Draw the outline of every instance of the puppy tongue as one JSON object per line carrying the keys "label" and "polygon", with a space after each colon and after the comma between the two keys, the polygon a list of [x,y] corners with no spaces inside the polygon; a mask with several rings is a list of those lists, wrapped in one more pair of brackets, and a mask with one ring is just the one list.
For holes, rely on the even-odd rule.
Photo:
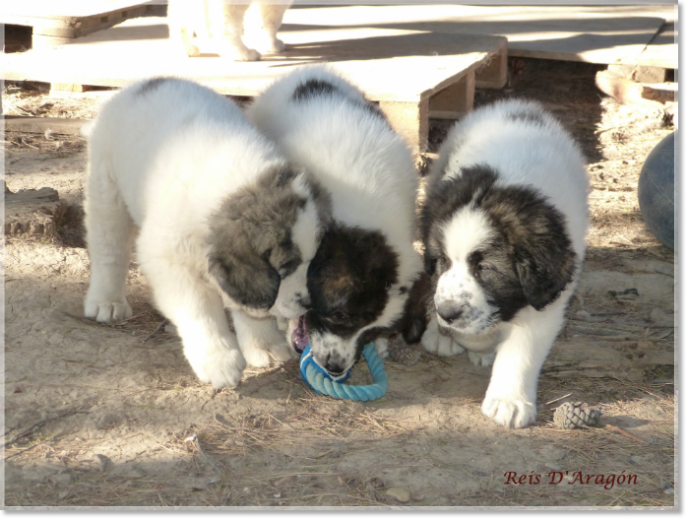
{"label": "puppy tongue", "polygon": [[297,326],[292,333],[291,337],[292,343],[294,347],[297,352],[302,353],[308,344],[309,340],[306,330],[305,317],[301,316],[299,319]]}

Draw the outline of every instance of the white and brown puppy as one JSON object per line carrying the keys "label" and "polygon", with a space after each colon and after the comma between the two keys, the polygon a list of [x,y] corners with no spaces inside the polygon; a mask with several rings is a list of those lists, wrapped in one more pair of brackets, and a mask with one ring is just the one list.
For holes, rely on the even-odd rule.
{"label": "white and brown puppy", "polygon": [[[278,80],[264,91],[247,110],[247,117],[268,136],[276,141],[291,162],[311,173],[331,196],[333,222],[326,232],[308,271],[308,285],[313,307],[298,321],[291,321],[288,336],[299,353],[309,342],[316,361],[334,375],[347,371],[359,357],[365,344],[396,328],[402,329],[408,342],[421,335],[425,323],[421,317],[402,323],[409,294],[422,269],[422,259],[413,248],[415,224],[415,198],[418,187],[418,175],[414,168],[410,152],[377,107],[368,102],[359,90],[327,67],[314,66],[299,69]],[[385,340],[376,342],[380,351],[385,349]]]}
{"label": "white and brown puppy", "polygon": [[458,354],[467,349],[471,360],[478,365],[493,365],[492,376],[482,407],[483,414],[504,426],[523,427],[535,421],[537,383],[540,369],[563,323],[565,308],[574,290],[584,256],[588,219],[588,179],[580,150],[562,126],[537,103],[523,101],[503,101],[474,111],[452,128],[431,172],[422,217],[426,270],[439,276],[433,302],[436,311],[422,339],[425,350],[443,355]]}
{"label": "white and brown puppy", "polygon": [[[85,303],[85,315],[101,322],[124,320],[133,314],[124,295],[132,244],[138,230],[136,249],[139,266],[152,287],[155,303],[162,313],[176,325],[183,342],[184,353],[200,380],[217,388],[237,385],[246,364],[261,366],[269,365],[271,356],[283,361],[293,353],[270,315],[298,318],[309,304],[306,280],[307,266],[315,254],[328,216],[328,199],[311,177],[290,167],[282,154],[247,121],[237,105],[209,89],[182,79],[158,78],[133,84],[106,102],[89,130],[89,172],[86,203],[87,244],[91,262],[91,280]],[[223,307],[230,307],[237,336],[230,332]]]}

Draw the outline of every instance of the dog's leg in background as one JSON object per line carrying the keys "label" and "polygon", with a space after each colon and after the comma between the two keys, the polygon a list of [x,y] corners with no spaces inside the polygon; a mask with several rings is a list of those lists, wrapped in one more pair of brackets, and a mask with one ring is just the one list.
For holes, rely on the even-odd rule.
{"label": "dog's leg in background", "polygon": [[125,289],[135,229],[119,191],[110,174],[108,162],[98,150],[92,150],[87,183],[87,193],[85,209],[86,238],[91,265],[90,283],[85,302],[84,313],[85,317],[93,317],[100,322],[110,322],[123,320],[132,317],[132,310],[125,297]]}
{"label": "dog's leg in background", "polygon": [[240,348],[248,365],[256,367],[265,367],[270,365],[270,354],[279,362],[284,362],[292,358],[292,350],[286,341],[285,336],[278,328],[275,318],[269,317],[260,319],[254,318],[240,310],[232,310],[232,317]]}
{"label": "dog's leg in background", "polygon": [[497,424],[509,427],[522,428],[535,421],[537,410],[536,406],[538,377],[543,364],[563,324],[564,314],[571,290],[540,312],[528,307],[512,321],[512,326],[503,342],[498,346],[490,383],[481,408],[484,415],[494,420]]}
{"label": "dog's leg in background", "polygon": [[242,40],[244,23],[244,17],[249,5],[248,3],[242,4],[234,4],[230,3],[226,4],[222,2],[222,16],[218,19],[211,17],[211,31],[214,41],[220,44],[219,52],[221,56],[235,60],[242,61],[255,61],[260,60],[261,56],[259,52],[246,46]]}
{"label": "dog's leg in background", "polygon": [[[169,37],[173,44],[175,53],[185,55],[189,57],[196,57],[201,55],[200,51],[198,47],[192,43],[194,28],[193,22],[203,22],[202,17],[198,16],[194,11],[205,7],[195,6],[188,0],[170,0],[168,4],[168,23]],[[200,0],[192,0],[195,2]]]}
{"label": "dog's leg in background", "polygon": [[259,6],[262,23],[263,40],[261,46],[261,50],[270,53],[276,53],[284,51],[285,45],[283,41],[277,38],[277,33],[282,23],[285,12],[289,8],[290,3],[279,5],[270,5],[261,3]]}
{"label": "dog's leg in background", "polygon": [[465,353],[465,348],[453,340],[449,334],[440,330],[437,320],[437,316],[434,311],[421,339],[421,343],[425,350],[431,353],[437,354],[441,356],[448,356]]}

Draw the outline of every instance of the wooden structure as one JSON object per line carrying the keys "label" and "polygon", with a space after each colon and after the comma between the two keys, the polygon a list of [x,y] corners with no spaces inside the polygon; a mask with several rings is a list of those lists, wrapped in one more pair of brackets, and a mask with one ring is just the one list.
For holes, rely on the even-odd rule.
{"label": "wooden structure", "polygon": [[129,20],[116,26],[75,40],[72,44],[5,55],[5,80],[28,80],[48,82],[62,89],[81,89],[82,85],[122,87],[138,79],[158,75],[172,75],[192,78],[226,95],[253,97],[275,79],[296,66],[326,61],[361,87],[371,100],[378,102],[393,126],[401,133],[417,153],[427,150],[428,116],[456,118],[473,108],[474,90],[476,86],[501,88],[507,80],[507,41],[504,37],[469,34],[457,35],[411,31],[398,29],[334,28],[301,30],[297,27],[285,27],[282,36],[288,45],[287,51],[276,56],[266,56],[259,62],[233,62],[222,59],[210,49],[201,48],[202,56],[197,58],[182,57],[169,40],[166,17],[147,17]]}
{"label": "wooden structure", "polygon": [[0,11],[0,23],[31,27],[33,31],[32,38],[32,48],[36,49],[71,43],[77,38],[115,25],[127,19],[142,16],[154,7],[154,0],[90,0],[86,1],[24,0],[17,1],[5,0],[5,4]]}

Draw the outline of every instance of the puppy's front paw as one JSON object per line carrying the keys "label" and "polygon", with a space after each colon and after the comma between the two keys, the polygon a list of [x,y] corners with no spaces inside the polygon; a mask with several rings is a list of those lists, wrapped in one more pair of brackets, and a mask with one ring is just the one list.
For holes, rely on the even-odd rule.
{"label": "puppy's front paw", "polygon": [[195,361],[188,358],[200,381],[204,383],[210,383],[214,388],[235,387],[241,380],[243,371],[246,366],[246,362],[241,352],[237,349],[232,349],[224,347],[217,347],[209,350],[202,359]]}
{"label": "puppy's front paw", "polygon": [[382,338],[377,338],[374,342],[375,347],[381,359],[385,359],[389,357],[389,339],[380,337]]}
{"label": "puppy's front paw", "polygon": [[487,367],[492,366],[496,356],[496,352],[491,352],[487,353],[483,352],[477,352],[469,350],[468,355],[469,359],[474,365]]}
{"label": "puppy's front paw", "polygon": [[267,53],[279,53],[284,51],[286,47],[283,41],[277,38],[266,37],[261,43],[259,47],[261,50]]}
{"label": "puppy's front paw", "polygon": [[115,302],[100,302],[94,299],[87,299],[85,303],[84,316],[91,318],[95,318],[98,322],[105,323],[110,323],[125,320],[132,317],[132,310],[126,300]]}
{"label": "puppy's front paw", "polygon": [[506,396],[497,396],[490,394],[490,389],[482,403],[482,413],[487,417],[492,419],[499,425],[511,428],[523,428],[534,422],[536,417],[536,407],[535,403],[516,397]]}
{"label": "puppy's front paw", "polygon": [[426,351],[437,354],[441,356],[449,356],[464,353],[466,349],[449,337],[440,333],[437,327],[429,327],[423,335],[421,341],[422,345]]}

